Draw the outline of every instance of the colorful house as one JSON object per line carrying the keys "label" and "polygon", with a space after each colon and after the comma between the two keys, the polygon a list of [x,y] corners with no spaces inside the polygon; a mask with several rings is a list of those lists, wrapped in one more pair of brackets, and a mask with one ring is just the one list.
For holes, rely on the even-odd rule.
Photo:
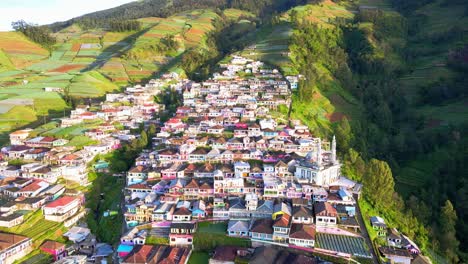
{"label": "colorful house", "polygon": [[376,232],[378,236],[385,237],[387,234],[387,227],[385,223],[384,219],[378,216],[374,216],[370,218],[370,220],[372,227]]}
{"label": "colorful house", "polygon": [[61,259],[67,256],[67,252],[65,249],[65,244],[50,240],[46,240],[40,247],[40,250],[53,256],[54,261],[60,260]]}
{"label": "colorful house", "polygon": [[243,237],[245,237],[249,235],[249,221],[235,220],[230,220],[228,224],[227,233],[228,231],[228,236]]}

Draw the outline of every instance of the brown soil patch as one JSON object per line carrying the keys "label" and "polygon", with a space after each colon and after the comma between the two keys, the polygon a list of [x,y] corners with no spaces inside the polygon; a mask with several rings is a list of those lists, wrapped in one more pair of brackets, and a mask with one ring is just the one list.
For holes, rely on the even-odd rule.
{"label": "brown soil patch", "polygon": [[189,34],[202,35],[205,33],[204,31],[200,29],[196,29],[192,27],[188,32]]}
{"label": "brown soil patch", "polygon": [[81,44],[79,43],[74,43],[71,48],[71,51],[78,52],[80,50],[81,46]]}
{"label": "brown soil patch", "polygon": [[322,96],[320,93],[316,92],[314,92],[312,96],[312,99],[317,100],[321,98]]}
{"label": "brown soil patch", "polygon": [[162,38],[163,36],[162,34],[152,33],[148,33],[144,35],[144,37],[153,38]]}
{"label": "brown soil patch", "polygon": [[349,120],[349,117],[342,113],[338,112],[336,112],[332,113],[326,114],[326,118],[331,122],[333,123],[336,122],[340,121],[346,116]]}
{"label": "brown soil patch", "polygon": [[153,71],[149,70],[141,70],[143,71],[137,70],[131,70],[126,72],[128,73],[126,74],[133,75],[148,75],[153,73]]}
{"label": "brown soil patch", "polygon": [[86,67],[86,65],[79,64],[75,65],[64,65],[55,69],[49,71],[52,72],[58,72],[65,73],[71,71],[71,70],[82,69]]}
{"label": "brown soil patch", "polygon": [[12,86],[17,85],[20,83],[13,81],[5,81],[7,82],[2,82],[2,85],[5,86]]}
{"label": "brown soil patch", "polygon": [[0,45],[0,49],[1,48],[8,52],[13,53],[34,54],[46,54],[43,49],[40,48],[28,43],[20,42],[8,42],[8,41]]}
{"label": "brown soil patch", "polygon": [[116,78],[111,78],[111,80],[116,82],[121,81],[128,81],[128,78],[126,77],[114,77]]}

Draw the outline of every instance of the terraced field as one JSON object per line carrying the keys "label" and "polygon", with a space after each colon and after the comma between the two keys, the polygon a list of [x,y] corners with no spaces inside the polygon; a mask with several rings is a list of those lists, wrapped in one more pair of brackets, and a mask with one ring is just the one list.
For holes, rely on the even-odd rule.
{"label": "terraced field", "polygon": [[[124,32],[107,32],[99,29],[85,30],[76,25],[72,25],[54,34],[58,42],[50,53],[21,34],[14,32],[0,32],[0,143],[5,142],[7,138],[7,132],[29,124],[43,122],[41,116],[60,117],[69,109],[63,98],[63,94],[43,91],[45,87],[57,87],[69,91],[71,96],[78,98],[99,97],[106,93],[149,78],[168,64],[180,60],[179,56],[187,49],[197,47],[206,48],[205,38],[207,33],[214,29],[213,21],[220,17],[212,10],[196,10],[182,13],[166,18],[140,18],[143,26],[142,31]],[[157,54],[149,48],[168,35],[172,35],[179,44],[179,50],[167,54]],[[253,16],[250,13],[234,9],[227,9],[224,14],[229,18],[235,20],[242,16]],[[33,99],[33,105],[9,104],[2,100],[28,98]],[[129,51],[145,53],[138,59],[130,58],[126,55]],[[170,70],[183,74],[183,70],[177,67],[177,62]]]}
{"label": "terraced field", "polygon": [[[12,32],[0,32],[0,49],[4,55],[0,55],[0,63],[8,66],[8,60],[15,68],[21,68],[32,64],[38,61],[45,59],[49,55],[47,50],[36,44],[30,41],[20,33]],[[9,58],[7,59],[5,58],[5,54]]]}
{"label": "terraced field", "polygon": [[363,238],[346,236],[322,233],[318,233],[317,238],[316,247],[319,248],[339,252],[351,254],[355,256],[370,257],[368,250],[366,248],[365,243]]}

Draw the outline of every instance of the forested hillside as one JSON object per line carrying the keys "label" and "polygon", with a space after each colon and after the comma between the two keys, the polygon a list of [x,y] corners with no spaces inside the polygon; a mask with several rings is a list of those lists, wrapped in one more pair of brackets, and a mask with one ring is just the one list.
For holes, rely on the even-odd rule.
{"label": "forested hillside", "polygon": [[[259,0],[255,1],[245,0],[144,0],[133,2],[117,7],[88,14],[63,22],[55,23],[49,26],[55,31],[62,29],[75,23],[85,28],[91,28],[108,26],[110,22],[115,19],[124,20],[129,20],[147,17],[167,17],[177,13],[190,10],[207,8],[212,9],[223,9],[232,8],[244,10],[252,12],[262,18],[270,17],[273,13],[277,13],[299,4],[303,4],[311,1],[303,0]],[[315,2],[319,1],[313,0]]]}
{"label": "forested hillside", "polygon": [[[341,1],[340,6],[356,10],[354,16],[347,16],[345,11],[332,14],[331,10],[338,10],[334,3],[326,1],[318,5],[296,8],[289,12],[289,19],[294,25],[295,30],[290,47],[295,64],[304,77],[293,103],[292,116],[305,119],[317,134],[326,135],[336,134],[344,157],[346,174],[362,181],[365,185],[363,202],[372,205],[372,212],[385,216],[394,225],[416,239],[425,249],[439,251],[453,264],[466,258],[466,188],[466,163],[467,101],[466,95],[467,87],[467,4],[460,1],[364,1],[354,6],[351,2]],[[310,15],[315,9],[321,9],[323,14],[331,15],[326,20]]]}

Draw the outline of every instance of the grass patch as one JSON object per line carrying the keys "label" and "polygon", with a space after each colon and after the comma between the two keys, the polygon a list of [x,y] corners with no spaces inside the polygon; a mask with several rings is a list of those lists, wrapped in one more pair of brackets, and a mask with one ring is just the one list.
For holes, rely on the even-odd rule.
{"label": "grass patch", "polygon": [[210,222],[199,222],[198,225],[198,231],[196,232],[210,233],[221,234],[225,234],[227,230],[227,222],[212,223]]}
{"label": "grass patch", "polygon": [[193,251],[188,261],[188,264],[205,264],[209,263],[210,256],[208,252],[202,251]]}
{"label": "grass patch", "polygon": [[251,243],[249,239],[242,238],[232,237],[225,235],[227,226],[226,222],[217,223],[203,222],[199,224],[198,229],[194,236],[194,246],[195,250],[199,250],[204,251],[212,250],[218,246],[222,245],[226,245],[244,247],[249,247]]}
{"label": "grass patch", "polygon": [[83,148],[85,146],[96,144],[99,142],[96,140],[94,140],[86,136],[74,136],[66,146],[73,146],[79,149]]}

